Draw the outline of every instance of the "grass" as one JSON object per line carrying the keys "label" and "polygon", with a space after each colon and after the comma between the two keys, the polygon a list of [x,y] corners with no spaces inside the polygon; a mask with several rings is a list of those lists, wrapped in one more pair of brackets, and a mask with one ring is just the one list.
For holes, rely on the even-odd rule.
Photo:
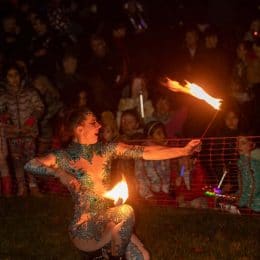
{"label": "grass", "polygon": [[[222,259],[233,260],[259,259],[260,218],[257,216],[241,216],[229,215],[209,210],[204,211],[187,209],[179,209],[163,206],[163,207],[147,205],[139,203],[134,206],[137,220],[136,225],[136,232],[150,252],[153,260],[190,259]],[[68,197],[62,197],[49,195],[42,198],[32,198],[34,197],[22,198],[0,199],[0,260],[19,259],[80,259],[79,253],[73,246],[68,237],[67,229],[72,213],[72,203]]]}

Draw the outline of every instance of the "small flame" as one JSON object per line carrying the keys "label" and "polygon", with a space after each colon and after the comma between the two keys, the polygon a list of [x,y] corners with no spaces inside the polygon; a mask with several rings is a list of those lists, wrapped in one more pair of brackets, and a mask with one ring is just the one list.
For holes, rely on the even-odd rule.
{"label": "small flame", "polygon": [[111,190],[106,192],[104,195],[104,197],[114,200],[114,202],[115,204],[121,200],[122,200],[122,204],[127,200],[128,196],[128,187],[124,176],[122,176],[122,178],[121,182],[117,183]]}
{"label": "small flame", "polygon": [[186,82],[185,86],[182,86],[179,82],[170,80],[171,79],[167,79],[167,82],[164,84],[172,91],[177,92],[181,92],[195,97],[203,100],[212,106],[214,109],[219,110],[221,105],[222,99],[215,98],[211,96],[201,87],[193,83],[187,82]]}

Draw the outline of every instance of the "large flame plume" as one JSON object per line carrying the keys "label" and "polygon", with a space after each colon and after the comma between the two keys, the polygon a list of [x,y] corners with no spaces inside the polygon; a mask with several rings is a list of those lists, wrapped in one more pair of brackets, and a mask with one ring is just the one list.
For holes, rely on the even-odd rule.
{"label": "large flame plume", "polygon": [[114,204],[116,204],[120,201],[122,205],[127,199],[128,197],[128,187],[124,176],[122,176],[122,180],[113,187],[114,188],[108,191],[104,194],[104,197],[114,200]]}
{"label": "large flame plume", "polygon": [[222,102],[222,99],[215,98],[211,96],[201,87],[193,83],[187,82],[186,80],[186,84],[184,86],[182,85],[177,81],[173,81],[168,78],[167,78],[165,83],[163,83],[168,89],[175,92],[179,92],[183,93],[188,94],[197,98],[203,100],[213,107],[214,109],[219,110]]}

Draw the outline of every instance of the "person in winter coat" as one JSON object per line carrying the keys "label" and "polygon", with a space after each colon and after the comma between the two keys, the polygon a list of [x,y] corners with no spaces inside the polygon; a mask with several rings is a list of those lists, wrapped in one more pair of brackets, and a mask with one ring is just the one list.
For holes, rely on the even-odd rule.
{"label": "person in winter coat", "polygon": [[[38,125],[37,127],[38,120],[42,115],[44,111],[44,106],[37,92],[22,85],[22,80],[20,70],[16,65],[11,65],[7,67],[5,75],[6,81],[6,91],[0,97],[0,111],[4,111],[6,118],[6,125],[5,130],[11,161],[14,168],[17,184],[17,195],[22,196],[26,194],[26,181],[23,166],[26,162],[35,155],[35,141],[38,134]],[[29,186],[31,193],[39,194],[38,188],[34,179],[30,177],[29,180]]]}

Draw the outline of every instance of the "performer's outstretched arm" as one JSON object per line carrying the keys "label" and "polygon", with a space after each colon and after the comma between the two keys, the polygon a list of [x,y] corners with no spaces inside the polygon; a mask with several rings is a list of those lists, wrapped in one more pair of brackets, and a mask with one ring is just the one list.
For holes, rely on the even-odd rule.
{"label": "performer's outstretched arm", "polygon": [[28,173],[40,175],[49,175],[56,176],[56,167],[57,169],[56,162],[56,158],[54,154],[49,154],[49,155],[42,157],[35,158],[26,163],[24,167],[25,171],[29,172]]}
{"label": "performer's outstretched arm", "polygon": [[158,146],[145,146],[143,155],[143,159],[148,160],[162,160],[176,158],[190,155],[199,148],[200,144],[201,144],[200,140],[191,140],[186,146],[182,147],[178,147]]}
{"label": "performer's outstretched arm", "polygon": [[191,140],[186,146],[182,147],[157,146],[151,145],[153,146],[147,146],[129,145],[121,143],[119,143],[116,147],[116,151],[117,155],[121,156],[125,156],[131,158],[142,158],[145,160],[163,160],[182,157],[191,155],[192,153],[198,149],[201,143],[200,140]]}

